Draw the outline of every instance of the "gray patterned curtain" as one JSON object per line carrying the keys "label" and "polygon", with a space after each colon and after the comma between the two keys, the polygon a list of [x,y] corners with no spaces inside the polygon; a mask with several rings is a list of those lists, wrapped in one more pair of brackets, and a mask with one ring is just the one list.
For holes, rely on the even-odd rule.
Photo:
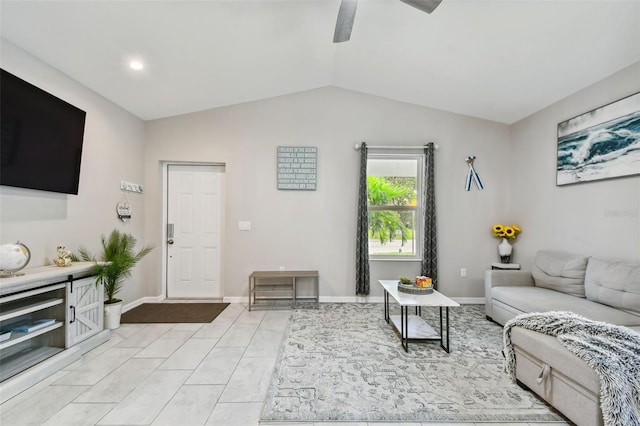
{"label": "gray patterned curtain", "polygon": [[438,284],[437,275],[437,243],[436,220],[435,187],[435,179],[434,160],[435,148],[434,143],[430,142],[425,147],[425,172],[423,188],[424,212],[424,229],[423,252],[421,274],[432,278],[435,290]]}
{"label": "gray patterned curtain", "polygon": [[369,255],[368,246],[368,209],[367,180],[367,148],[366,143],[362,142],[360,149],[360,168],[357,221],[356,260],[356,295],[369,295],[370,289]]}

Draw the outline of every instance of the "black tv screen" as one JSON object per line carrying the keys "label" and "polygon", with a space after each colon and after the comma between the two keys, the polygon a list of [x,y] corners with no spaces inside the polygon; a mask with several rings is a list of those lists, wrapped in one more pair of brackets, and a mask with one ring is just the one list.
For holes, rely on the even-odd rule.
{"label": "black tv screen", "polygon": [[86,112],[23,80],[4,70],[0,70],[0,115],[0,184],[10,186],[71,194],[78,194],[81,158]]}

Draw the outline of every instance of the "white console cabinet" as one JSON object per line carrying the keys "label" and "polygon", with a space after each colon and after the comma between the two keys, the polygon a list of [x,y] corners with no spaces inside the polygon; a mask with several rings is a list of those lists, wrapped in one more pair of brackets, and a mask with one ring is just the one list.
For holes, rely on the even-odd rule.
{"label": "white console cabinet", "polygon": [[23,276],[0,279],[0,357],[0,402],[3,402],[76,360],[85,352],[109,339],[109,330],[103,331],[103,286],[96,284],[95,276],[91,276],[93,267],[92,263],[84,262],[63,268],[52,266],[24,270]]}
{"label": "white console cabinet", "polygon": [[103,330],[104,310],[104,292],[102,284],[96,286],[96,281],[95,277],[87,277],[81,279],[72,281],[67,283],[66,299],[67,313],[68,320],[66,324],[66,347],[70,347],[95,335]]}

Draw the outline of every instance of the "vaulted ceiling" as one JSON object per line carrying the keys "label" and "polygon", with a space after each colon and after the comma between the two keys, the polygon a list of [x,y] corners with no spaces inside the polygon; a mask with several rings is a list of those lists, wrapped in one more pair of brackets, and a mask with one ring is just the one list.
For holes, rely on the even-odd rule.
{"label": "vaulted ceiling", "polygon": [[[332,41],[340,0],[126,1],[0,1],[1,36],[144,120],[148,120],[267,98],[327,86],[335,86],[397,100],[511,124],[640,60],[640,1],[444,0],[432,14],[426,14],[397,0],[359,0],[351,41],[334,45]],[[144,61],[145,69],[136,73],[127,67],[133,57]]]}

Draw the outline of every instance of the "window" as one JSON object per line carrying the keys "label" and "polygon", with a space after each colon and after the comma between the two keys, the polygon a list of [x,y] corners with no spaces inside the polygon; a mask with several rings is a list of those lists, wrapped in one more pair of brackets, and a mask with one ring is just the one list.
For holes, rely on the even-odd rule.
{"label": "window", "polygon": [[371,259],[421,259],[422,233],[422,194],[423,156],[412,154],[375,154],[369,153],[367,163],[368,218],[369,224],[369,254]]}

